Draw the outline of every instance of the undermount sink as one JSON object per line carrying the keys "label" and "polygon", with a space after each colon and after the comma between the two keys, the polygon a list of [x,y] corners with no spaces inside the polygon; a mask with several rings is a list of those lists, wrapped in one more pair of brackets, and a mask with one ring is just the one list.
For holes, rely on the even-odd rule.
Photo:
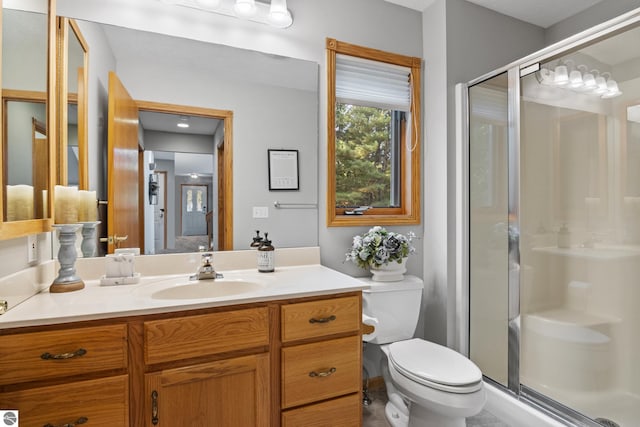
{"label": "undermount sink", "polygon": [[258,290],[264,288],[261,284],[254,282],[239,280],[207,280],[182,284],[159,290],[151,294],[151,298],[164,300],[169,299],[188,299],[215,298],[229,296],[246,293]]}

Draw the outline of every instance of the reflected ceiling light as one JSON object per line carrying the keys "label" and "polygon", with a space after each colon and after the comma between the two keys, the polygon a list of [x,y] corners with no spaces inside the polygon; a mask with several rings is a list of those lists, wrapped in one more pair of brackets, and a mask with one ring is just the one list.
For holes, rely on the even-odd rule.
{"label": "reflected ceiling light", "polygon": [[599,96],[605,99],[617,97],[622,94],[617,82],[611,78],[610,72],[600,72],[594,69],[589,72],[585,65],[579,65],[573,69],[570,68],[574,61],[568,60],[559,62],[554,69],[542,68],[536,73],[537,81],[543,85],[560,87],[577,92]]}
{"label": "reflected ceiling light", "polygon": [[159,1],[174,4],[185,7],[201,10],[231,17],[243,19],[268,25],[273,27],[282,29],[287,28],[293,24],[293,18],[291,13],[287,8],[287,4],[286,0],[272,0],[268,3],[252,0],[157,0]]}
{"label": "reflected ceiling light", "polygon": [[177,123],[177,127],[184,128],[189,128],[190,126],[188,122],[188,118],[186,117],[181,117],[180,121]]}
{"label": "reflected ceiling light", "polygon": [[257,12],[257,8],[254,0],[236,0],[234,6],[234,10],[239,18],[247,19],[255,16]]}
{"label": "reflected ceiling light", "polygon": [[583,76],[583,90],[588,91],[593,90],[597,85],[595,79],[595,77],[592,70],[592,72],[586,72]]}
{"label": "reflected ceiling light", "polygon": [[568,84],[569,82],[568,70],[566,65],[563,64],[561,65],[556,66],[555,71],[554,84],[560,86],[562,86]]}
{"label": "reflected ceiling light", "polygon": [[609,98],[613,98],[621,95],[622,93],[620,90],[616,81],[610,78],[607,82],[607,92],[605,92],[602,96],[602,98],[608,99]]}
{"label": "reflected ceiling light", "polygon": [[602,95],[606,93],[607,93],[608,89],[606,79],[601,75],[599,75],[595,80],[596,86],[593,90],[593,93],[597,95]]}
{"label": "reflected ceiling light", "polygon": [[199,178],[198,177],[198,174],[196,173],[191,173],[190,176],[190,178],[195,179]]}

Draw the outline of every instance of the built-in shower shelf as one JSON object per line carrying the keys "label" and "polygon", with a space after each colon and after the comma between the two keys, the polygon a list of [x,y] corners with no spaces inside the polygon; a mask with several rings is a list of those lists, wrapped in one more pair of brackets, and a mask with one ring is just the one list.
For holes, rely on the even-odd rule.
{"label": "built-in shower shelf", "polygon": [[533,313],[523,315],[523,330],[525,334],[529,331],[545,336],[565,341],[588,344],[603,344],[609,342],[611,338],[609,335],[609,326],[621,322],[620,318],[598,315],[580,311],[560,308]]}
{"label": "built-in shower shelf", "polygon": [[572,309],[562,308],[558,308],[526,314],[527,317],[537,317],[544,321],[559,323],[563,323],[572,325],[588,327],[618,323],[622,320],[621,319],[613,316],[605,316]]}

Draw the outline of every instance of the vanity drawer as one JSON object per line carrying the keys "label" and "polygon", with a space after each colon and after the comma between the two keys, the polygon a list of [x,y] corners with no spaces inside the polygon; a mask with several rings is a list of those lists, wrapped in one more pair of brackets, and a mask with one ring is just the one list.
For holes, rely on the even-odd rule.
{"label": "vanity drawer", "polygon": [[359,393],[303,407],[285,411],[282,414],[282,427],[297,427],[301,426],[310,427],[352,427],[361,426],[362,420],[361,398]]}
{"label": "vanity drawer", "polygon": [[145,364],[151,364],[160,363],[216,354],[269,345],[269,317],[267,307],[224,312],[158,320],[144,322],[144,344]]}
{"label": "vanity drawer", "polygon": [[349,337],[289,347],[282,349],[282,408],[288,408],[312,402],[348,394],[359,391],[361,374],[361,349],[362,343],[359,336]]}
{"label": "vanity drawer", "polygon": [[359,296],[352,296],[315,301],[283,305],[281,309],[281,327],[282,341],[287,342],[302,339],[320,337],[338,333],[355,332],[359,330],[362,319],[360,300]]}
{"label": "vanity drawer", "polygon": [[127,368],[127,330],[125,324],[18,334],[0,336],[0,384],[10,384],[54,378],[123,368]]}
{"label": "vanity drawer", "polygon": [[80,420],[86,418],[86,424],[94,427],[128,426],[129,409],[128,375],[115,376],[93,380],[73,382],[54,386],[42,387],[7,393],[0,393],[0,408],[18,410],[20,425],[29,426],[67,426],[84,424]]}

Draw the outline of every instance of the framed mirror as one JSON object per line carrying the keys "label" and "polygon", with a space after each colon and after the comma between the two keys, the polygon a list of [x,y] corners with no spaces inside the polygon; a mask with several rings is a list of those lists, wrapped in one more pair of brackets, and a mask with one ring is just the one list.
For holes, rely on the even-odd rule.
{"label": "framed mirror", "polygon": [[55,0],[41,0],[28,3],[7,0],[2,3],[2,61],[1,65],[2,85],[2,102],[0,106],[2,151],[0,149],[0,187],[2,196],[0,200],[0,240],[43,232],[51,230],[51,197],[55,176],[54,171],[56,131],[56,113],[49,100],[55,100],[55,54],[56,50],[55,19],[48,12],[55,9]]}
{"label": "framed mirror", "polygon": [[[147,254],[198,250],[198,246],[213,246],[213,250],[246,248],[258,228],[276,237],[277,247],[317,246],[318,119],[319,115],[318,64],[310,61],[264,54],[254,51],[89,21],[83,16],[69,15],[75,19],[90,48],[88,82],[88,140],[89,188],[97,191],[97,199],[109,201],[99,207],[100,237],[106,239],[99,253],[107,253],[109,238],[128,236],[120,246],[139,246]],[[133,243],[132,232],[108,232],[113,217],[108,212],[109,206],[120,206],[109,193],[109,187],[120,188],[109,175],[108,166],[110,124],[108,106],[115,98],[108,92],[110,71],[115,72],[139,108],[138,156],[144,158],[138,163],[138,182],[126,188],[138,187],[139,205],[137,231],[144,230],[144,237]],[[276,197],[268,190],[267,148],[299,150],[300,191],[278,192]],[[206,178],[211,184],[204,216],[208,228],[194,237],[183,231],[180,182],[199,183]],[[166,171],[166,180],[160,183],[165,206],[148,202],[149,175]],[[191,161],[181,168],[185,154],[207,154],[213,156],[208,171],[202,171]],[[252,218],[253,206],[266,207],[269,211],[269,218]],[[200,119],[212,119],[217,125],[210,123],[206,130],[199,130]],[[163,120],[147,120],[147,112],[163,113]],[[191,124],[189,128],[180,127],[166,116]],[[290,207],[295,203],[309,203],[309,208]],[[285,207],[274,207],[276,199]],[[190,241],[187,250],[182,243]]]}
{"label": "framed mirror", "polygon": [[80,29],[75,20],[64,17],[57,17],[57,44],[59,48],[57,60],[59,139],[57,169],[57,184],[75,186],[82,190],[88,190],[87,121],[87,94],[89,47]]}

